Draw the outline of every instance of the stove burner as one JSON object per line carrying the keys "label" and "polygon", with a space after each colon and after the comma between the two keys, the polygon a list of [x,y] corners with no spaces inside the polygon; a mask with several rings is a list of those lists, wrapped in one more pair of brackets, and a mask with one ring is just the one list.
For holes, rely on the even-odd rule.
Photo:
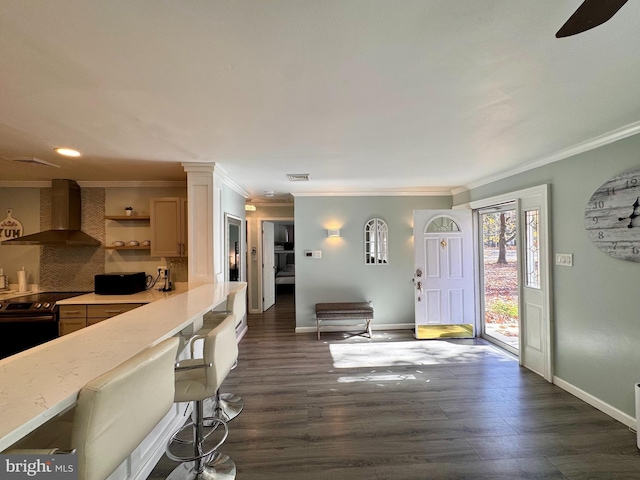
{"label": "stove burner", "polygon": [[56,302],[65,299],[81,295],[88,292],[43,292],[41,293],[29,294],[16,297],[2,301],[0,299],[0,317],[11,315],[38,314],[36,313],[47,314],[56,311]]}

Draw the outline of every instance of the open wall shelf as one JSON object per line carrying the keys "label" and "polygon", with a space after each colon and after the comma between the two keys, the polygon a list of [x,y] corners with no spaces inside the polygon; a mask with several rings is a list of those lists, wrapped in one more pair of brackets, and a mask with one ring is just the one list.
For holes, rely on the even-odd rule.
{"label": "open wall shelf", "polygon": [[135,220],[144,221],[148,221],[150,220],[150,216],[129,216],[121,215],[123,216],[117,215],[109,215],[104,217],[105,220],[127,221],[137,221]]}

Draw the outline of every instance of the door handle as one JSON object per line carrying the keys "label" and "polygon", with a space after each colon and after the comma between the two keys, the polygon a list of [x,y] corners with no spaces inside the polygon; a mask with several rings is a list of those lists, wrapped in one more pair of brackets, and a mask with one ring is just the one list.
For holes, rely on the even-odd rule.
{"label": "door handle", "polygon": [[419,292],[422,292],[423,288],[422,290],[422,283],[423,282],[419,281],[416,283],[416,287]]}

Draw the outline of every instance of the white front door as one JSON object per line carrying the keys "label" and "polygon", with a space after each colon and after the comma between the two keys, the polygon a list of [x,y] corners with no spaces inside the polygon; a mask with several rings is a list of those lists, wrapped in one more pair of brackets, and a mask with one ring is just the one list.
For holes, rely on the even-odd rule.
{"label": "white front door", "polygon": [[423,210],[414,212],[414,273],[416,338],[469,337],[474,337],[475,314],[474,309],[473,241],[472,232],[472,215],[470,210]]}
{"label": "white front door", "polygon": [[538,192],[533,195],[523,196],[518,199],[518,242],[521,257],[520,290],[520,363],[524,366],[541,375],[548,381],[552,381],[550,316],[548,304],[549,279],[548,268],[548,237],[546,215],[546,192]]}
{"label": "white front door", "polygon": [[262,283],[263,303],[263,312],[275,304],[275,271],[274,224],[270,222],[262,221],[262,255],[263,263],[262,267],[263,279]]}

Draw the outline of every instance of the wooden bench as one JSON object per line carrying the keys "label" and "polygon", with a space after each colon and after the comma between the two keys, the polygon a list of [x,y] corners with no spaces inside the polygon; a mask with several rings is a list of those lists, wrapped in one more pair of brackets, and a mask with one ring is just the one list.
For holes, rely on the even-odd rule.
{"label": "wooden bench", "polygon": [[371,322],[373,319],[373,306],[372,302],[343,302],[341,303],[317,303],[315,307],[315,311],[317,323],[317,337],[320,341],[321,322],[328,321],[343,321],[355,325],[364,325],[365,331],[356,334],[361,335],[367,334],[371,339]]}

